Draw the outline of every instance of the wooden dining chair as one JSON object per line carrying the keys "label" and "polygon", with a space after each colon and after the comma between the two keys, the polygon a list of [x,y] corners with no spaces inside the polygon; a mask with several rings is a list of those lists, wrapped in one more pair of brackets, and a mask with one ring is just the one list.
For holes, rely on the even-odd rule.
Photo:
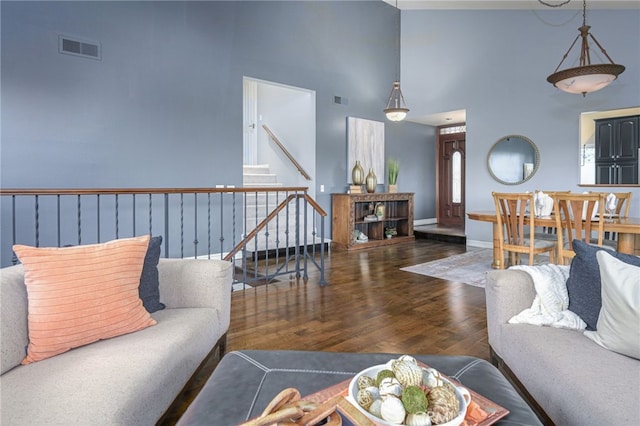
{"label": "wooden dining chair", "polygon": [[[535,237],[536,239],[552,241],[557,244],[557,228],[554,226],[541,226],[536,228]],[[539,192],[543,192],[548,195],[552,198],[554,194],[568,194],[572,192],[570,190],[564,191],[545,191],[535,190],[536,195]]]}
{"label": "wooden dining chair", "polygon": [[551,263],[555,262],[555,251],[556,243],[552,241],[535,240],[535,215],[528,212],[533,212],[534,204],[534,193],[502,193],[492,192],[496,211],[497,221],[499,252],[498,267],[503,268],[507,266],[505,262],[505,251],[509,252],[509,266],[521,264],[521,254],[528,254],[529,265],[534,265],[536,254],[549,253]]}
{"label": "wooden dining chair", "polygon": [[[617,200],[616,208],[614,212],[615,217],[624,218],[628,217],[631,204],[632,192],[615,192],[613,193]],[[617,233],[613,232],[605,231],[603,241],[603,245],[608,246],[615,249],[617,246]],[[606,200],[609,194],[608,192],[598,192],[594,191],[590,193],[596,193],[603,194]],[[605,207],[605,217],[608,217],[607,213]]]}
{"label": "wooden dining chair", "polygon": [[576,194],[554,194],[554,213],[558,232],[556,256],[559,264],[569,264],[575,255],[573,248],[573,241],[577,239],[588,244],[603,245],[604,237],[604,210],[605,196],[601,193],[590,193]]}

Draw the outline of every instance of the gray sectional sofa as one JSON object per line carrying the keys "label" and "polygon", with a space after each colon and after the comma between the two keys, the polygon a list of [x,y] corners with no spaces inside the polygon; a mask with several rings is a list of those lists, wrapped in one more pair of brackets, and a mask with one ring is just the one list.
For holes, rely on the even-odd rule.
{"label": "gray sectional sofa", "polygon": [[528,273],[516,270],[502,270],[488,272],[486,292],[488,336],[492,354],[492,361],[516,384],[545,423],[567,426],[574,425],[636,425],[640,416],[640,360],[605,349],[583,335],[581,331],[523,324],[508,324],[509,319],[531,305],[536,293],[533,281]]}
{"label": "gray sectional sofa", "polygon": [[230,322],[230,299],[232,280],[232,265],[228,262],[213,260],[161,259],[159,265],[160,299],[167,307],[152,314],[157,324],[139,331],[90,344],[32,364],[20,365],[28,342],[27,323],[27,294],[24,283],[24,271],[21,265],[1,269],[1,374],[0,378],[1,404],[0,423],[4,426],[21,425],[153,425],[160,419],[194,373],[209,356],[223,353],[226,335]]}

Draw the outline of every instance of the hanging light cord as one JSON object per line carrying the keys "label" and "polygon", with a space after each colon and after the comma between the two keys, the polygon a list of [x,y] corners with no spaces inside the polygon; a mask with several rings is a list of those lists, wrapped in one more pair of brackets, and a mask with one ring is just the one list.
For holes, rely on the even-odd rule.
{"label": "hanging light cord", "polygon": [[396,46],[398,54],[398,63],[396,73],[396,81],[400,81],[401,63],[400,28],[400,10],[398,7],[398,0],[396,0],[396,23],[395,21],[396,27]]}
{"label": "hanging light cord", "polygon": [[[583,0],[583,26],[579,29],[580,33],[573,42],[563,57],[560,63],[555,70],[554,73],[558,71],[560,67],[577,41],[581,38],[583,39],[583,46],[580,58],[580,67],[586,66],[591,64],[588,45],[586,45],[587,37],[590,37],[604,55],[610,62],[611,64],[615,64],[606,51],[593,35],[589,31],[590,27],[586,25],[586,0]],[[540,1],[542,4],[542,0],[538,0]]]}

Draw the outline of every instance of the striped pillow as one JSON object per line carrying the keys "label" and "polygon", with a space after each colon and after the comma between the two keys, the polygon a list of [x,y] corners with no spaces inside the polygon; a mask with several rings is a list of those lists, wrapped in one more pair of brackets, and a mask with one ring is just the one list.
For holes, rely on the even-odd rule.
{"label": "striped pillow", "polygon": [[28,319],[29,343],[26,356],[21,364],[27,364],[45,359],[93,342],[140,330],[156,323],[144,308],[138,292],[143,263],[149,242],[149,235],[111,241],[107,243],[60,248],[40,248],[18,245],[12,248],[24,266],[28,300]]}

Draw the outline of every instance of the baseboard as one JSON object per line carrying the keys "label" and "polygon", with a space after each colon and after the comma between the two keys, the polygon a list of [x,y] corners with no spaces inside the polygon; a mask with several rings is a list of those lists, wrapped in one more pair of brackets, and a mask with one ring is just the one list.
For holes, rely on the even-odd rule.
{"label": "baseboard", "polygon": [[418,219],[414,220],[414,227],[418,226],[425,225],[437,224],[437,219],[435,218],[428,218],[426,219]]}
{"label": "baseboard", "polygon": [[471,240],[467,239],[467,246],[477,247],[482,248],[493,248],[493,243],[491,242],[482,241],[478,240]]}

